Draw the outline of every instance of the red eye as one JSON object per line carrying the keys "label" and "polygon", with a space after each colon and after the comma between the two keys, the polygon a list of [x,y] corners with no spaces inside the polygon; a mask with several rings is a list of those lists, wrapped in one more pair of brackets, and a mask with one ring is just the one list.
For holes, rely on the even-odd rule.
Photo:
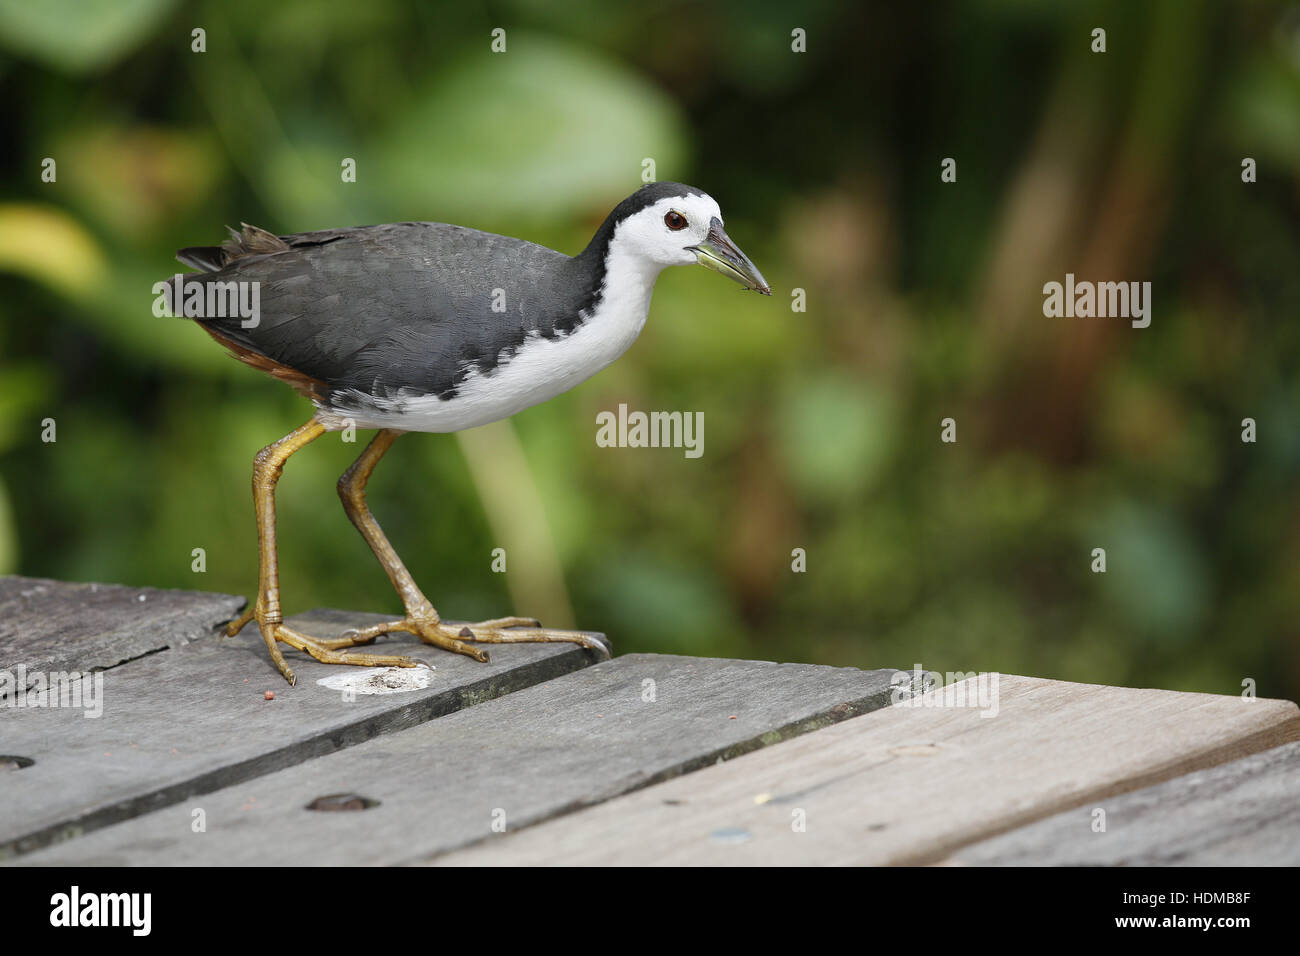
{"label": "red eye", "polygon": [[664,216],[664,221],[668,228],[675,231],[678,231],[686,227],[687,221],[685,217],[676,211],[670,211]]}

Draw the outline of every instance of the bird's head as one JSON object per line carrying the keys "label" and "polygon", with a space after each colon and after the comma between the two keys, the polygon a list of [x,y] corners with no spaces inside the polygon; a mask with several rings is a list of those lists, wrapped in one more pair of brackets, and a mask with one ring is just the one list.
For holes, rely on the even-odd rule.
{"label": "bird's head", "polygon": [[691,186],[666,182],[646,185],[619,204],[610,217],[613,229],[611,240],[632,253],[660,266],[699,264],[731,278],[747,288],[770,296],[770,287],[757,268],[725,233],[720,207],[711,196]]}

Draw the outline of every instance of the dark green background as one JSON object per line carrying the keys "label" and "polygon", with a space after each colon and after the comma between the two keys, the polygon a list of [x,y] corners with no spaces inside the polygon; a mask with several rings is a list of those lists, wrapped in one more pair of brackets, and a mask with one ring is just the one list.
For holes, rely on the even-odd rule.
{"label": "dark green background", "polygon": [[[458,222],[576,252],[653,157],[659,178],[692,182],[720,200],[729,230],[774,285],[765,300],[699,268],[664,273],[645,333],[624,359],[571,393],[475,435],[404,437],[375,478],[370,501],[418,579],[446,615],[470,619],[515,610],[610,633],[620,649],[951,670],[997,670],[1076,680],[1234,693],[1251,677],[1263,696],[1300,696],[1300,504],[1295,473],[1300,462],[1300,7],[1278,3],[1048,3],[1014,0],[878,5],[819,3],[464,4],[212,2],[0,2],[3,193],[0,214],[0,571],[251,594],[256,552],[248,484],[253,453],[307,418],[304,400],[229,358],[195,327],[151,316],[152,283],[176,270],[176,247],[216,242],[241,219],[281,233],[411,218]],[[332,483],[358,449],[332,434],[292,461],[281,487],[283,592],[290,612],[318,605],[396,611],[387,581],[339,509]],[[596,447],[595,414],[618,404],[705,413],[705,454]],[[1041,287],[1069,272],[1083,279],[1153,281],[1153,324],[1043,317]],[[957,444],[939,442],[941,418],[957,419]],[[958,182],[940,183],[941,158],[957,158]],[[488,568],[496,546],[508,548],[508,575]],[[340,182],[342,158],[357,159],[358,183]],[[1094,547],[1107,549],[1108,573],[1090,573]],[[57,159],[58,182],[40,182],[42,158]],[[1092,28],[1107,29],[1107,53],[1090,52]],[[1240,441],[1242,418],[1258,421],[1258,443]],[[807,549],[807,573],[791,573],[791,549]],[[792,28],[806,29],[808,53],[791,53]],[[1259,182],[1241,182],[1245,156],[1258,160]],[[190,52],[192,28],[206,29],[207,53]],[[41,443],[42,419],[57,420],[57,443]],[[506,29],[507,53],[489,52],[495,27]],[[807,290],[807,312],[790,310],[794,287]],[[196,547],[207,550],[206,574],[190,570]]]}

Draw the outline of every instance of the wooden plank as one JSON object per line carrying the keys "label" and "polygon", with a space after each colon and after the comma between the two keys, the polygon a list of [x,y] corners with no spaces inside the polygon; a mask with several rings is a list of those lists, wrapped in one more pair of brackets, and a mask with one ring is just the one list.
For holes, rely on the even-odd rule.
{"label": "wooden plank", "polygon": [[46,579],[11,576],[0,577],[0,668],[16,674],[18,665],[24,665],[28,673],[77,670],[82,671],[108,668],[172,646],[212,635],[214,628],[238,613],[245,603],[242,597],[193,591],[127,587],[92,583],[67,583]]}
{"label": "wooden plank", "polygon": [[[1097,686],[1003,675],[999,684],[996,717],[984,718],[977,707],[897,705],[540,826],[502,836],[434,861],[451,865],[516,864],[913,864],[940,861],[959,847],[1071,807],[1080,806],[1300,738],[1300,710],[1291,702]],[[971,683],[964,681],[925,695],[929,703]]]}
{"label": "wooden plank", "polygon": [[[649,655],[628,655],[412,728],[145,816],[22,858],[33,863],[119,864],[368,864],[401,862],[462,846],[491,834],[494,819],[513,828],[544,820],[887,704],[893,672]],[[323,813],[304,809],[317,798],[342,792],[380,802],[366,811]],[[207,831],[196,835],[190,827],[197,809],[204,810]]]}
{"label": "wooden plank", "polygon": [[[1211,866],[1300,866],[1300,743],[1292,743],[1130,793],[1084,805],[961,849],[947,862],[972,865]],[[1093,831],[1097,808],[1104,810],[1105,832]]]}
{"label": "wooden plank", "polygon": [[[569,644],[493,645],[490,664],[427,647],[409,634],[390,635],[371,645],[430,661],[435,669],[375,669],[321,664],[298,652],[285,650],[299,680],[291,688],[273,667],[255,625],[234,638],[180,644],[162,627],[169,650],[137,659],[102,674],[102,717],[87,718],[88,709],[19,707],[2,711],[0,753],[33,759],[34,765],[4,773],[0,820],[0,856],[24,852],[307,760],[584,667],[595,659],[590,652]],[[385,620],[385,616],[316,610],[290,619],[303,632],[327,635]],[[318,684],[322,678],[334,682],[350,674],[371,683],[389,676],[398,683],[422,676],[427,686],[391,693],[355,693],[350,701],[342,691]]]}

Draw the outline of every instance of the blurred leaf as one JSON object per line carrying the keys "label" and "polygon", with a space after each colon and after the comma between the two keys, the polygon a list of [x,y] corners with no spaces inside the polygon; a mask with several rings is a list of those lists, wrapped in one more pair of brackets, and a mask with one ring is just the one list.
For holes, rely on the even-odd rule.
{"label": "blurred leaf", "polygon": [[482,221],[485,216],[542,218],[581,212],[631,192],[639,184],[642,159],[654,158],[660,180],[678,176],[684,156],[682,121],[673,101],[635,72],[591,50],[523,31],[510,31],[507,53],[491,54],[485,41],[480,52],[463,58],[439,78],[375,153],[393,194],[401,197],[406,208],[430,208],[454,220]]}
{"label": "blurred leaf", "polygon": [[32,204],[0,204],[0,269],[17,273],[40,282],[61,293],[74,297],[89,294],[103,279],[107,270],[104,256],[96,239],[75,219],[57,208]]}
{"label": "blurred leaf", "polygon": [[[175,4],[175,0],[37,0],[0,0],[0,44],[14,53],[35,58],[66,72],[83,73],[105,67],[130,52],[146,38]],[[176,41],[189,44],[188,35]]]}
{"label": "blurred leaf", "polygon": [[873,385],[837,377],[825,377],[801,385],[779,406],[778,437],[782,458],[791,477],[805,494],[818,499],[843,497],[868,486],[876,479],[887,459],[894,440],[895,410],[888,395]]}
{"label": "blurred leaf", "polygon": [[59,321],[77,322],[94,329],[105,341],[113,344],[129,362],[157,368],[169,365],[182,370],[199,370],[237,379],[247,383],[270,384],[250,369],[231,358],[228,351],[216,344],[195,322],[182,318],[161,318],[153,315],[154,285],[188,269],[167,256],[147,257],[132,253],[114,261],[105,279],[94,286],[94,295],[82,300],[80,309],[68,310]]}
{"label": "blurred leaf", "polygon": [[211,135],[205,132],[190,132],[137,124],[71,128],[58,142],[52,155],[66,157],[59,161],[60,183],[66,182],[69,192],[103,229],[138,241],[175,222],[177,216],[202,202],[213,190],[221,170],[220,156]]}

